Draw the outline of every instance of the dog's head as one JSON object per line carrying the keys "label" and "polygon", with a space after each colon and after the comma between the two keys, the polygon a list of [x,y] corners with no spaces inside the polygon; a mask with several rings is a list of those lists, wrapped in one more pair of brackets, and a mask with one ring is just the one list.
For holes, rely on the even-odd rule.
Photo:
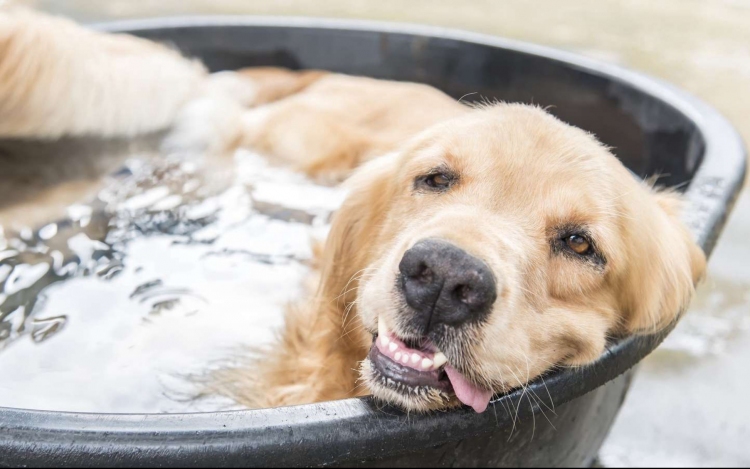
{"label": "dog's head", "polygon": [[356,309],[357,320],[374,338],[369,355],[362,364],[361,375],[375,396],[411,410],[427,411],[463,403],[483,411],[493,393],[518,387],[555,366],[575,366],[592,362],[603,352],[608,336],[653,331],[670,323],[687,304],[706,263],[704,255],[678,218],[679,200],[674,194],[658,192],[635,180],[622,164],[589,134],[565,124],[539,109],[520,105],[499,105],[473,111],[425,131],[399,152],[375,160],[360,169],[349,181],[351,194],[333,221],[323,287],[332,297],[344,294]]}

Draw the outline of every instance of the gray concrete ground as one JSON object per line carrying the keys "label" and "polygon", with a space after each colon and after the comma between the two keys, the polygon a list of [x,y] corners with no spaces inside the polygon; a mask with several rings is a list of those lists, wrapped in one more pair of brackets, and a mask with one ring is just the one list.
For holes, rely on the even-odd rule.
{"label": "gray concrete ground", "polygon": [[[117,18],[187,14],[257,14],[325,16],[413,22],[469,29],[563,48],[637,69],[673,82],[713,104],[735,124],[746,140],[750,142],[750,0],[636,0],[624,1],[576,0],[561,2],[554,0],[527,1],[470,0],[254,0],[27,0],[44,9],[68,15],[87,22]],[[750,406],[744,396],[750,380],[744,361],[750,358],[750,195],[743,195],[710,262],[708,277],[688,315],[662,347],[645,360],[626,403],[601,453],[605,466],[627,466],[750,465]]]}

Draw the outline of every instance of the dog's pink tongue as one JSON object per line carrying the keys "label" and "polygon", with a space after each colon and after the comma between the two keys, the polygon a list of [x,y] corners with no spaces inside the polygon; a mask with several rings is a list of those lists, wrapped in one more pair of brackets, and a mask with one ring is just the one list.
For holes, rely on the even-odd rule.
{"label": "dog's pink tongue", "polygon": [[484,412],[486,409],[492,396],[492,391],[483,390],[471,383],[460,373],[450,365],[446,365],[445,368],[446,373],[452,385],[454,391],[459,400],[464,404],[470,406],[478,413]]}

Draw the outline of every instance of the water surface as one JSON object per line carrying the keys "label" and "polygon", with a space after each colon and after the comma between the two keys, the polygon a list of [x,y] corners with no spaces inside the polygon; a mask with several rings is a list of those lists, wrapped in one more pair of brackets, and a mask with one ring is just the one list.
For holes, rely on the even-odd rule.
{"label": "water surface", "polygon": [[93,201],[70,206],[61,222],[49,222],[39,230],[25,229],[0,237],[0,406],[87,412],[169,412],[225,409],[234,404],[218,399],[192,400],[193,387],[187,375],[200,374],[239,354],[243,346],[267,344],[275,328],[282,325],[285,304],[303,295],[302,285],[311,261],[311,242],[325,236],[329,216],[342,200],[341,190],[315,185],[297,173],[267,166],[262,158],[250,152],[237,152],[234,165],[222,165],[222,170],[211,173],[191,162],[130,159],[118,173],[108,179]]}

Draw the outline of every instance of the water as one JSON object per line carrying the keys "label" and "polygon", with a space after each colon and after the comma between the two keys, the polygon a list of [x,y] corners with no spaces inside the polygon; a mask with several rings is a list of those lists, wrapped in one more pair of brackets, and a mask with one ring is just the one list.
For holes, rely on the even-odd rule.
{"label": "water", "polygon": [[268,343],[274,329],[282,325],[284,305],[306,293],[301,286],[310,269],[311,241],[325,238],[330,214],[341,202],[344,194],[338,189],[314,185],[297,173],[267,166],[261,156],[242,151],[235,156],[234,165],[219,165],[221,170],[209,171],[191,162],[130,160],[115,177],[110,177],[92,203],[71,205],[64,223],[48,223],[38,230],[23,229],[14,234],[5,233],[0,242],[0,400],[3,406],[85,412],[175,412],[235,408],[233,403],[217,398],[193,400],[194,388],[188,375],[201,373],[241,353],[242,346]]}

